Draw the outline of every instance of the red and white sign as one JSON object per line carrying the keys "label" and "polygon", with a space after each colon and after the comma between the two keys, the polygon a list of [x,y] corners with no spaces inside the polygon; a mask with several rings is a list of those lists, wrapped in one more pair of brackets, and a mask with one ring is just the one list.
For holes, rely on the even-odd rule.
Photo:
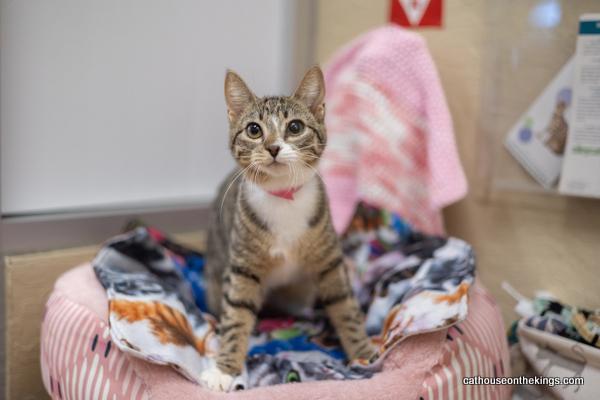
{"label": "red and white sign", "polygon": [[390,21],[406,27],[442,27],[442,0],[391,0],[390,15]]}

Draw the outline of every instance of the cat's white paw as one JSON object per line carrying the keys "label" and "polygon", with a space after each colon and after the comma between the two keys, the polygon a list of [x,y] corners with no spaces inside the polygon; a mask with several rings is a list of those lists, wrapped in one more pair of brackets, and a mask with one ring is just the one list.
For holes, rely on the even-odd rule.
{"label": "cat's white paw", "polygon": [[202,372],[200,379],[203,386],[215,391],[229,391],[231,387],[234,377],[221,371],[218,367],[214,366]]}

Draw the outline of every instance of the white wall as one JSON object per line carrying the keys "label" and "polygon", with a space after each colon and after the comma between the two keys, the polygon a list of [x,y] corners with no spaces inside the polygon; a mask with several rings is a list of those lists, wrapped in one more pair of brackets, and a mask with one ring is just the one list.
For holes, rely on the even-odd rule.
{"label": "white wall", "polygon": [[227,149],[227,130],[223,91],[223,80],[226,67],[236,68],[259,94],[273,94],[291,90],[289,63],[294,51],[291,27],[294,17],[290,1],[271,0],[249,1],[224,0],[214,1],[182,0],[38,0],[16,1],[2,0],[0,12],[0,83],[1,87],[0,132],[1,210],[4,215],[39,213],[69,210],[114,208],[129,205],[195,203],[205,202],[212,197],[217,184],[233,165]]}

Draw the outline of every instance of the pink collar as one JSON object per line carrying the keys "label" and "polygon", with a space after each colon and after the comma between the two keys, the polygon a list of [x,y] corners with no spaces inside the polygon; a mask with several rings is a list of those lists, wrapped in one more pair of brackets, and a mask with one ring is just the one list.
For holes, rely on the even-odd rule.
{"label": "pink collar", "polygon": [[272,191],[268,191],[268,193],[274,196],[282,198],[288,200],[294,200],[294,194],[298,192],[302,187],[303,186],[298,186],[300,187],[281,189],[283,190]]}

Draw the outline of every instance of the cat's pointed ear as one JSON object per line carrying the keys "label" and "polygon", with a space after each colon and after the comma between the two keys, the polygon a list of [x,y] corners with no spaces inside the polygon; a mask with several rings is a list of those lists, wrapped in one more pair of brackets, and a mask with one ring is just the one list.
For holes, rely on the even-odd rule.
{"label": "cat's pointed ear", "polygon": [[324,103],[325,95],[325,84],[323,74],[319,66],[312,66],[306,73],[294,94],[293,97],[299,100],[308,107],[318,120],[323,120],[325,113],[325,107]]}
{"label": "cat's pointed ear", "polygon": [[226,74],[224,88],[225,98],[228,110],[228,117],[230,121],[236,120],[249,103],[255,101],[256,97],[248,87],[239,75],[229,69]]}

